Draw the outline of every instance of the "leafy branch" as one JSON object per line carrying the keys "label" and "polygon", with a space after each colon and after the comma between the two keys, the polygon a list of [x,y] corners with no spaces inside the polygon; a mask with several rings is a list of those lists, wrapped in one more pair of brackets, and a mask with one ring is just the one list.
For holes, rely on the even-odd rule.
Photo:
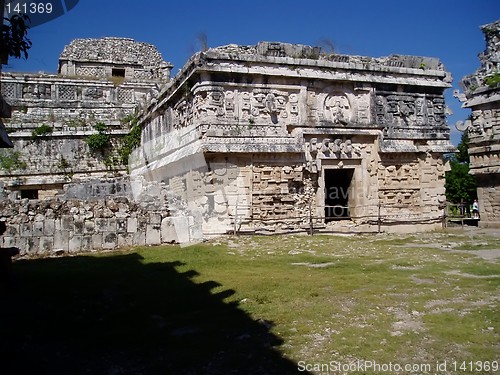
{"label": "leafy branch", "polygon": [[30,20],[28,16],[24,14],[20,15],[14,15],[9,18],[4,18],[4,23],[2,26],[1,43],[2,49],[1,54],[2,64],[6,64],[9,56],[16,58],[21,58],[28,59],[28,51],[32,45],[31,41],[27,38]]}

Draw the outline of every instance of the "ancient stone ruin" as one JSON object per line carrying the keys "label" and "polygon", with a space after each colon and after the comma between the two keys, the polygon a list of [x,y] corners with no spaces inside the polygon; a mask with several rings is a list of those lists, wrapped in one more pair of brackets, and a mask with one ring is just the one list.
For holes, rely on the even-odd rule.
{"label": "ancient stone ruin", "polygon": [[[209,235],[229,233],[274,233],[296,231],[414,231],[441,228],[445,203],[443,154],[452,151],[445,115],[444,90],[450,86],[450,76],[436,58],[394,55],[380,58],[321,53],[320,47],[264,42],[254,46],[227,45],[195,54],[174,78],[170,78],[171,67],[153,46],[128,39],[106,38],[74,40],[61,54],[58,75],[9,73],[2,74],[2,91],[12,107],[12,118],[5,121],[15,147],[11,158],[19,163],[0,173],[4,191],[0,212],[10,225],[3,241],[9,246],[18,246],[26,252],[75,251],[123,246],[195,241]],[[128,167],[112,160],[134,125],[142,129],[140,146],[131,153]],[[89,148],[88,136],[101,132],[109,136],[110,143],[97,153]]]}
{"label": "ancient stone ruin", "polygon": [[[61,192],[65,184],[73,181],[95,179],[126,174],[126,166],[116,161],[116,154],[111,146],[116,146],[120,138],[129,132],[131,116],[149,103],[169,78],[172,66],[164,61],[155,46],[121,38],[106,38],[102,39],[78,39],[66,46],[60,56],[58,75],[28,73],[2,73],[2,94],[12,107],[12,118],[3,120],[15,147],[13,151],[4,150],[3,155],[19,162],[13,168],[0,171],[0,181],[6,190],[22,198],[41,198],[53,196]],[[109,136],[110,146],[106,149],[91,150],[85,139],[97,132],[95,126],[100,123],[106,127],[105,133]]]}
{"label": "ancient stone ruin", "polygon": [[481,221],[479,225],[500,227],[500,21],[481,26],[486,42],[486,50],[479,55],[481,66],[475,73],[462,79],[461,84],[465,95],[456,95],[464,102],[463,107],[472,109],[471,118],[458,126],[460,130],[467,131],[470,139],[469,147],[470,165],[470,173],[476,176],[478,197]]}
{"label": "ancient stone ruin", "polygon": [[[255,46],[228,45],[195,54],[146,112],[140,122],[143,129],[141,146],[133,154],[130,162],[131,176],[164,183],[171,194],[186,207],[182,214],[199,218],[203,234],[218,234],[232,231],[253,232],[307,230],[312,226],[317,230],[345,230],[358,231],[381,230],[412,231],[441,227],[445,202],[443,153],[453,151],[446,122],[443,91],[450,86],[450,76],[436,58],[395,55],[379,58],[320,53],[319,48],[281,43],[262,42]],[[169,209],[176,215],[176,207],[173,203]]]}

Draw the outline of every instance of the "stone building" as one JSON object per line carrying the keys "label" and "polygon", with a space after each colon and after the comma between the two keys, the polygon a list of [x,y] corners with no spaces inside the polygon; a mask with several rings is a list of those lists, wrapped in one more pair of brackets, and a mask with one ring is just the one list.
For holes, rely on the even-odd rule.
{"label": "stone building", "polygon": [[470,173],[476,177],[478,198],[481,218],[480,226],[500,226],[500,80],[500,20],[481,27],[486,41],[486,50],[478,56],[482,66],[473,74],[463,78],[461,84],[465,95],[458,97],[464,102],[463,107],[472,109],[471,118],[463,124],[459,125],[459,129],[467,131],[470,139],[469,147],[470,165]]}
{"label": "stone building", "polygon": [[[2,73],[2,94],[12,107],[11,118],[3,120],[15,148],[3,152],[1,156],[5,162],[0,170],[0,182],[6,191],[23,198],[46,198],[60,192],[64,185],[72,181],[87,180],[126,174],[126,167],[117,162],[116,151],[119,139],[128,133],[130,116],[149,104],[170,78],[171,65],[165,62],[156,48],[149,44],[123,38],[105,38],[101,39],[77,39],[66,46],[60,56],[58,74],[30,73]],[[96,133],[95,125],[103,123],[111,142],[110,146],[97,152],[90,150],[86,140],[92,134]]]}
{"label": "stone building", "polygon": [[437,58],[395,55],[379,58],[320,53],[320,48],[282,43],[262,42],[255,46],[228,45],[195,54],[141,118],[142,144],[130,157],[131,179],[161,182],[169,193],[169,209],[173,216],[188,217],[205,235],[235,231],[253,232],[307,230],[312,226],[317,230],[369,230],[406,231],[427,230],[441,227],[445,202],[443,154],[455,150],[449,142],[449,131],[445,116],[444,90],[450,86],[451,78]]}

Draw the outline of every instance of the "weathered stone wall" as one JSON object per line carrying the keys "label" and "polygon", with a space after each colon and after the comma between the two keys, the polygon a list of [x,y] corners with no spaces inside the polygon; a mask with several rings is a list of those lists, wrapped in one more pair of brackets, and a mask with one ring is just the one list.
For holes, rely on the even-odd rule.
{"label": "weathered stone wall", "polygon": [[20,248],[23,254],[49,254],[55,251],[62,251],[71,253],[101,249],[110,249],[135,245],[152,245],[161,243],[161,223],[164,218],[160,212],[143,210],[124,198],[111,199],[97,201],[63,200],[30,201],[26,200],[12,202],[5,200],[0,203],[2,215],[8,222],[7,231],[3,238],[3,246],[16,246]]}
{"label": "weathered stone wall", "polygon": [[486,45],[486,50],[479,55],[481,66],[474,74],[463,78],[461,83],[465,95],[457,95],[460,100],[464,102],[463,107],[472,109],[470,119],[459,125],[460,130],[467,131],[469,138],[470,173],[476,177],[477,185],[480,215],[480,225],[500,227],[500,197],[497,192],[500,188],[500,75],[499,71],[500,51],[500,20],[481,27],[485,37]]}
{"label": "weathered stone wall", "polygon": [[[20,160],[26,167],[12,170],[0,170],[0,180],[6,185],[14,188],[66,183],[73,177],[86,175],[92,177],[103,176],[118,171],[125,172],[125,166],[116,162],[116,149],[119,143],[119,139],[129,132],[129,123],[126,119],[134,114],[138,107],[145,106],[157,92],[153,83],[126,83],[116,86],[111,81],[105,81],[40,75],[10,74],[2,76],[2,87],[12,107],[12,117],[4,121]],[[89,135],[97,133],[94,127],[98,123],[105,124],[113,146],[104,151],[91,152],[85,140]],[[51,132],[34,137],[33,132],[42,125],[50,127]]]}
{"label": "weathered stone wall", "polygon": [[[126,166],[119,162],[117,151],[120,139],[130,131],[130,118],[143,108],[151,104],[162,88],[169,80],[171,65],[163,61],[162,56],[153,45],[122,38],[105,38],[101,39],[77,39],[65,47],[60,57],[58,75],[43,74],[5,73],[1,77],[3,94],[12,107],[12,116],[4,122],[14,146],[14,150],[4,150],[2,157],[17,158],[17,165],[13,168],[1,168],[0,181],[6,189],[21,190],[58,190],[65,184],[75,179],[98,178],[126,173]],[[94,127],[99,123],[106,125],[105,133],[111,138],[111,146],[92,153],[86,142],[87,137],[97,132]],[[43,125],[46,133],[33,136]]]}
{"label": "weathered stone wall", "polygon": [[100,181],[90,180],[65,185],[63,194],[44,200],[13,199],[4,198],[0,200],[0,219],[6,221],[8,229],[1,240],[2,246],[8,247],[13,246],[19,247],[23,255],[49,255],[55,253],[74,253],[98,250],[106,250],[131,246],[158,245],[164,243],[188,243],[201,239],[199,217],[193,216],[184,208],[177,206],[176,217],[171,217],[171,208],[175,199],[162,183],[145,183],[139,180],[132,182],[125,178]]}
{"label": "weathered stone wall", "polygon": [[123,68],[125,79],[140,80],[169,79],[172,65],[163,61],[162,57],[158,50],[152,45],[147,43],[137,42],[132,39],[124,38],[108,37],[100,39],[76,39],[66,46],[60,56],[59,63],[59,73],[64,75],[103,78],[113,75],[113,68]]}
{"label": "weathered stone wall", "polygon": [[[185,182],[201,170],[210,174],[199,177],[200,199],[187,192],[180,194],[188,206],[207,199],[203,189],[214,188],[221,193],[212,197],[217,214],[204,222],[204,231],[228,232],[241,223],[242,230],[299,230],[308,225],[311,215],[315,227],[328,229],[350,226],[358,230],[368,229],[384,217],[383,226],[390,231],[400,224],[407,230],[432,229],[440,226],[444,201],[444,172],[442,154],[453,151],[445,118],[444,89],[449,87],[450,77],[437,59],[397,55],[381,58],[339,55],[321,55],[317,49],[306,46],[262,42],[255,46],[223,46],[193,56],[142,118],[142,143],[130,159],[131,175],[169,184],[177,178]],[[223,183],[224,187],[215,187],[205,178],[216,171],[210,167],[216,159],[220,165],[234,165],[234,183]],[[327,211],[336,207],[350,213],[339,218],[327,217]],[[312,190],[308,199],[293,190]],[[190,184],[184,183],[179,191],[190,190]],[[341,199],[331,199],[331,194],[346,195]],[[337,183],[336,178],[346,180]]]}

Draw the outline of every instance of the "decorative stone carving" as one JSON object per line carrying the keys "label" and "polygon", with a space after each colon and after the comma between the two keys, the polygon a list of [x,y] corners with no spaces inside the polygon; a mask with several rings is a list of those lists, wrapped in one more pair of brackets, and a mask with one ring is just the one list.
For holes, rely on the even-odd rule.
{"label": "decorative stone carving", "polygon": [[133,103],[134,101],[134,90],[130,89],[126,89],[118,88],[117,91],[117,97],[120,102],[129,103]]}
{"label": "decorative stone carving", "polygon": [[297,218],[297,210],[296,203],[300,194],[304,192],[303,173],[303,166],[285,166],[281,167],[259,166],[254,166],[252,170],[252,192],[252,217],[257,220],[275,220],[291,218]]}
{"label": "decorative stone carving", "polygon": [[346,95],[340,94],[332,94],[327,97],[325,101],[324,107],[325,113],[325,119],[330,120],[333,124],[338,125],[345,125],[349,123],[352,115],[351,106],[348,99]]}
{"label": "decorative stone carving", "polygon": [[76,90],[75,86],[61,85],[62,86],[58,86],[58,95],[60,100],[76,100]]}
{"label": "decorative stone carving", "polygon": [[[80,77],[92,77],[101,78],[107,75],[111,75],[110,64],[121,68],[133,66],[132,70],[132,74],[129,78],[142,80],[146,79],[149,80],[158,79],[163,77],[168,78],[170,74],[171,64],[164,62],[161,55],[155,47],[149,44],[135,41],[133,39],[108,37],[99,39],[76,39],[66,46],[60,56],[60,73],[64,75],[76,75]],[[70,71],[73,67],[74,71]]]}
{"label": "decorative stone carving", "polygon": [[428,94],[424,95],[392,92],[381,95],[376,95],[374,110],[376,120],[379,125],[384,125],[400,127],[417,126],[440,127],[444,126],[445,120],[445,111],[444,100],[442,96]]}
{"label": "decorative stone carving", "polygon": [[97,87],[91,87],[84,89],[83,93],[85,98],[88,99],[95,100],[99,100],[103,98],[103,95],[104,93],[102,89]]}
{"label": "decorative stone carving", "polygon": [[323,138],[322,140],[318,140],[318,138],[311,138],[309,142],[305,141],[305,153],[307,161],[313,161],[319,159],[348,159],[361,157],[361,149],[360,145],[355,144],[354,145],[350,139],[343,140],[337,137],[333,142],[330,138]]}
{"label": "decorative stone carving", "polygon": [[6,83],[2,82],[1,87],[2,91],[2,95],[7,98],[14,98],[16,95],[16,84],[12,83]]}
{"label": "decorative stone carving", "polygon": [[378,95],[380,96],[376,96],[375,101],[375,115],[376,123],[380,125],[385,125],[387,121],[387,101],[385,97]]}
{"label": "decorative stone carving", "polygon": [[28,84],[23,86],[23,98],[28,99],[50,99],[51,97],[51,86],[46,84],[40,83],[38,84]]}
{"label": "decorative stone carving", "polygon": [[89,77],[101,78],[105,76],[105,72],[103,68],[102,67],[90,66],[77,66],[76,69],[76,74],[77,76],[85,78],[86,77],[91,78]]}
{"label": "decorative stone carving", "polygon": [[405,164],[390,164],[388,162],[379,165],[378,172],[378,176],[380,183],[381,189],[394,188],[398,189],[402,187],[414,187],[420,185],[420,169],[418,163],[412,162]]}

